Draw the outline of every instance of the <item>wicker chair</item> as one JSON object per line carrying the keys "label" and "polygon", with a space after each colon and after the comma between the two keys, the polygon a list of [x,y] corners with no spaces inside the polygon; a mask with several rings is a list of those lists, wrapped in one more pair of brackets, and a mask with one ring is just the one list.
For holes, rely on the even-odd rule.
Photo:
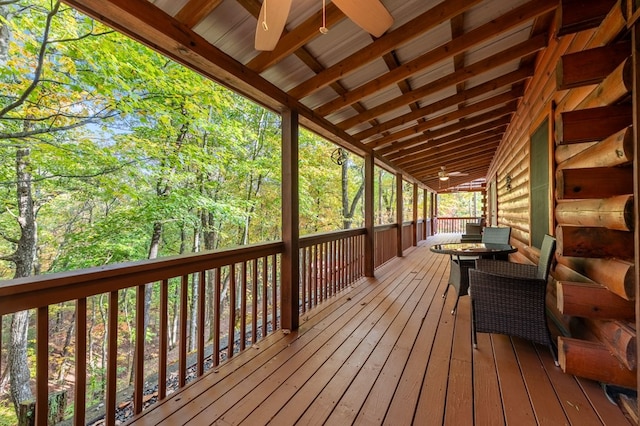
{"label": "wicker chair", "polygon": [[547,279],[554,255],[556,240],[547,234],[543,241],[538,265],[527,265],[496,260],[480,259],[476,260],[476,269],[469,270],[472,322],[473,346],[477,348],[477,332],[504,334],[518,337],[548,346],[555,362],[558,366],[557,356],[547,324],[545,302]]}
{"label": "wicker chair", "polygon": [[[450,255],[450,274],[448,284],[442,297],[445,298],[451,285],[456,291],[457,297],[453,308],[450,314],[454,314],[457,308],[459,297],[468,294],[469,282],[468,270],[474,268],[477,256],[456,256]],[[485,227],[480,240],[485,243],[504,244],[509,244],[511,228],[507,227]]]}
{"label": "wicker chair", "polygon": [[461,235],[461,242],[480,242],[482,239],[482,225],[479,223],[465,223],[465,233]]}
{"label": "wicker chair", "polygon": [[[482,238],[482,243],[501,244],[509,244],[510,240],[511,227],[487,227],[483,229]],[[490,258],[501,260],[508,260],[508,255],[498,255],[494,256],[490,256]]]}

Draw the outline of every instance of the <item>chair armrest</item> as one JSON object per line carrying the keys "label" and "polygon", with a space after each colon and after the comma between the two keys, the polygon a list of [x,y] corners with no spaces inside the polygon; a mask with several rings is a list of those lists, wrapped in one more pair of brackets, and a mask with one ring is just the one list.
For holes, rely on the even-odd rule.
{"label": "chair armrest", "polygon": [[489,273],[506,276],[525,278],[537,278],[537,266],[533,265],[523,264],[505,261],[488,259],[478,259],[476,262],[476,269]]}

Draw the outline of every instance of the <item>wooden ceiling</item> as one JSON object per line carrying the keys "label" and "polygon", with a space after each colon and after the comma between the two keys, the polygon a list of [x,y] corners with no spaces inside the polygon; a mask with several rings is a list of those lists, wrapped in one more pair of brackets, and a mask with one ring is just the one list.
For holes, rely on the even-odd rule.
{"label": "wooden ceiling", "polygon": [[[484,179],[499,144],[522,96],[527,81],[533,74],[537,52],[546,47],[558,0],[381,0],[395,20],[393,26],[378,39],[359,28],[330,2],[325,10],[329,33],[323,36],[318,30],[322,23],[322,0],[294,0],[284,33],[273,52],[259,52],[254,49],[254,34],[261,0],[64,0],[69,4],[178,61],[276,111],[295,107],[299,112],[302,125],[360,155],[373,152],[378,162],[403,173],[406,179],[421,183],[435,190],[446,190],[468,182]],[[437,179],[440,168],[459,173],[444,182]]]}

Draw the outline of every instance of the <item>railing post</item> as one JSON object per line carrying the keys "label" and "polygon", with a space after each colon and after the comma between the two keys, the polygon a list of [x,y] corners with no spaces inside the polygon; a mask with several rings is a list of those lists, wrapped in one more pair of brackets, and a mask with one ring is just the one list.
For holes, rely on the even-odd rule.
{"label": "railing post", "polygon": [[417,246],[418,238],[418,187],[415,182],[413,185],[413,210],[412,208],[413,216],[413,222],[412,243],[413,246]]}
{"label": "railing post", "polygon": [[396,173],[396,221],[398,226],[397,231],[397,257],[403,257],[403,177],[401,173]]}
{"label": "railing post", "polygon": [[431,197],[431,201],[432,199],[431,206],[432,228],[432,234],[434,235],[438,232],[437,223],[437,194],[432,192]]}
{"label": "railing post", "polygon": [[364,245],[364,273],[366,277],[374,277],[375,261],[375,251],[374,210],[374,158],[373,154],[367,154],[364,158],[364,175],[365,182],[364,205],[365,226],[366,230]]}
{"label": "railing post", "polygon": [[427,208],[428,204],[428,199],[429,193],[427,189],[423,187],[423,234],[425,241],[429,235],[428,230],[429,230],[428,225],[428,212]]}
{"label": "railing post", "polygon": [[298,193],[299,185],[298,162],[298,114],[296,110],[287,109],[282,114],[282,236],[284,244],[284,250],[281,260],[281,323],[283,329],[296,330],[299,324],[299,197]]}

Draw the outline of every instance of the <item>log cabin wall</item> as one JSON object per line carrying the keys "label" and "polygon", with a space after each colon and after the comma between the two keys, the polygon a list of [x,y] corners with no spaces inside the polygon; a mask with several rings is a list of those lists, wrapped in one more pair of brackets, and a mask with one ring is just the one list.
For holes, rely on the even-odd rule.
{"label": "log cabin wall", "polygon": [[539,252],[532,244],[531,213],[531,136],[548,119],[549,163],[549,233],[557,237],[556,263],[548,289],[547,306],[558,341],[559,356],[563,370],[575,375],[630,388],[637,387],[636,362],[634,240],[633,223],[634,219],[633,202],[634,187],[633,168],[632,87],[633,73],[631,36],[627,28],[626,0],[610,2],[607,13],[589,17],[578,17],[577,8],[582,13],[592,4],[602,7],[603,1],[580,2],[563,0],[547,49],[537,58],[535,75],[527,84],[524,96],[498,150],[488,175],[488,181],[497,183],[497,224],[512,227],[512,244],[519,248],[512,261],[537,263]]}

